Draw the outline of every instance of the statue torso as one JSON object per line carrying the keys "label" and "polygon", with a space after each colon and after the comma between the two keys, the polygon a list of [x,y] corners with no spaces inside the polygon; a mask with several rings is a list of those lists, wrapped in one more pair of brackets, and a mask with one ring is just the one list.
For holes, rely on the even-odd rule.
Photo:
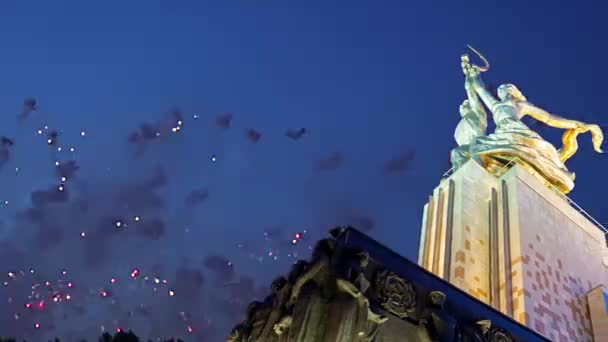
{"label": "statue torso", "polygon": [[506,120],[511,120],[520,121],[523,116],[517,105],[514,101],[510,100],[506,100],[500,102],[494,106],[492,113],[493,113],[493,120],[497,126],[500,125],[501,121]]}

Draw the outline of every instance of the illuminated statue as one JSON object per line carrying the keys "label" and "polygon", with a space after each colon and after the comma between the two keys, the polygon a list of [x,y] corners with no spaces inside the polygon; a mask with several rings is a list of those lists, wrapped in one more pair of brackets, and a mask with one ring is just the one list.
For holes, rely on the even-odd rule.
{"label": "illuminated statue", "polygon": [[[479,66],[471,64],[467,55],[463,55],[461,59],[461,65],[466,78],[465,85],[469,99],[470,108],[480,110],[477,106],[477,95],[491,112],[496,128],[494,132],[488,135],[477,136],[471,144],[468,150],[472,158],[477,158],[487,170],[494,171],[503,168],[508,162],[514,162],[534,171],[548,183],[564,193],[570,192],[574,186],[574,173],[569,172],[564,163],[578,150],[577,137],[579,133],[591,132],[594,150],[602,154],[601,146],[603,141],[603,135],[599,126],[563,118],[549,113],[528,102],[526,98],[517,87],[511,84],[502,84],[497,90],[498,98],[494,97],[485,87],[479,74],[489,69],[489,64],[483,56],[471,48],[484,62],[486,66]],[[558,150],[554,146],[524,124],[521,119],[527,115],[549,126],[566,130],[563,135],[563,147]]]}

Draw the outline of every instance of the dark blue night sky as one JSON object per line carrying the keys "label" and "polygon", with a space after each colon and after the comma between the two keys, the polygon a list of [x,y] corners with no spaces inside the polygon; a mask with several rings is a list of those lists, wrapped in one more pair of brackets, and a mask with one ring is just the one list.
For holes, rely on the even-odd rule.
{"label": "dark blue night sky", "polygon": [[[608,91],[607,5],[595,0],[560,3],[553,1],[267,1],[3,1],[0,5],[0,133],[15,140],[10,160],[0,169],[0,200],[9,202],[0,209],[0,271],[16,273],[0,291],[0,300],[11,300],[7,306],[0,305],[0,329],[25,337],[57,335],[68,338],[97,335],[102,329],[131,328],[145,336],[188,335],[188,325],[202,341],[218,341],[244,314],[242,305],[256,296],[297,258],[307,256],[308,247],[337,224],[357,224],[370,228],[368,234],[410,259],[416,259],[423,204],[447,168],[459,106],[465,95],[459,59],[468,42],[484,53],[492,65],[484,80],[493,85],[515,83],[532,102],[555,114],[608,126],[607,111],[603,103]],[[578,176],[572,198],[600,221],[608,222],[606,203],[608,156],[593,153],[590,136],[583,136],[579,153],[567,164]],[[145,122],[158,122],[174,107],[183,111],[183,131],[150,143],[142,157],[133,158],[135,146],[127,138]],[[70,197],[69,201],[33,206],[31,192],[58,186],[53,162],[75,159],[81,169],[66,184]],[[406,171],[386,172],[386,162],[414,149],[416,157]],[[36,98],[39,108],[21,123],[16,118],[28,96]],[[134,215],[144,222],[162,222],[161,232],[139,228]],[[46,302],[42,311],[23,305],[62,295],[60,303]],[[226,111],[234,115],[229,128],[218,127],[216,118]],[[547,128],[540,134],[559,145],[561,131]],[[49,147],[44,136],[54,129],[60,130],[57,145]],[[287,129],[308,129],[297,141],[284,136]],[[163,185],[149,185],[158,175],[157,165],[163,166]],[[40,283],[38,298],[29,299],[31,283]],[[130,208],[118,204],[126,195],[136,198]],[[68,280],[74,284],[72,299],[64,300]],[[245,133],[250,128],[262,134],[257,142]],[[200,196],[197,205],[186,201],[194,190]],[[110,227],[118,221],[129,225],[122,230]],[[60,285],[43,290],[46,279]],[[291,243],[296,233],[304,234],[295,245]],[[134,268],[142,274],[130,280]],[[49,127],[40,137],[36,131]]]}

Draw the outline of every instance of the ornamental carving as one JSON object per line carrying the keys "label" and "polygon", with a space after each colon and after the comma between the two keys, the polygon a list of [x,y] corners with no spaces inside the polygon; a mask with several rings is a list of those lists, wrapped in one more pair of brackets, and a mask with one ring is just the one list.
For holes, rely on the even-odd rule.
{"label": "ornamental carving", "polygon": [[381,305],[384,309],[400,318],[406,317],[415,310],[416,304],[416,293],[412,284],[392,272],[385,270],[378,272],[375,281],[375,291]]}
{"label": "ornamental carving", "polygon": [[487,338],[489,342],[512,342],[514,341],[510,335],[504,330],[499,328],[493,328],[489,330],[487,334]]}

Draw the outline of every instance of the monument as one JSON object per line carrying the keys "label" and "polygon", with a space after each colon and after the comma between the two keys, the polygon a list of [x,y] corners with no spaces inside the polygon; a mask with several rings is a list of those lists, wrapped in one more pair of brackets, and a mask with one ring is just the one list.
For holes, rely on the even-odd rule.
{"label": "monument", "polygon": [[[606,244],[606,230],[566,196],[574,187],[575,176],[564,164],[578,149],[577,136],[590,131],[595,151],[600,152],[603,136],[599,126],[559,117],[532,105],[513,84],[499,86],[497,99],[483,85],[480,74],[490,68],[488,62],[479,54],[485,63],[483,67],[471,64],[467,54],[461,58],[467,98],[460,108],[462,119],[454,134],[459,146],[452,151],[453,172],[442,179],[425,206],[419,254],[420,265],[475,297],[554,341],[608,341],[608,306],[604,286],[608,286],[608,248]],[[527,115],[552,127],[564,129],[562,148],[557,149],[520,120]],[[486,105],[497,128],[493,133],[486,134]]]}
{"label": "monument", "polygon": [[[453,171],[443,177],[424,208],[418,265],[401,257],[353,228],[335,228],[328,239],[321,240],[313,251],[312,260],[297,262],[287,276],[276,279],[267,298],[249,306],[245,320],[234,328],[228,338],[228,342],[285,342],[502,341],[506,342],[555,341],[608,341],[608,248],[606,242],[606,230],[565,196],[574,188],[574,175],[564,164],[578,150],[577,137],[590,132],[595,151],[602,152],[603,135],[599,126],[559,117],[531,104],[514,85],[500,85],[497,99],[483,85],[480,74],[489,70],[489,62],[471,48],[484,62],[484,66],[473,65],[466,54],[461,59],[467,97],[460,107],[461,121],[456,128],[455,138],[458,145],[451,153]],[[520,121],[526,114],[553,127],[564,129],[562,148],[558,149]],[[490,111],[496,127],[489,135],[486,109]]]}

